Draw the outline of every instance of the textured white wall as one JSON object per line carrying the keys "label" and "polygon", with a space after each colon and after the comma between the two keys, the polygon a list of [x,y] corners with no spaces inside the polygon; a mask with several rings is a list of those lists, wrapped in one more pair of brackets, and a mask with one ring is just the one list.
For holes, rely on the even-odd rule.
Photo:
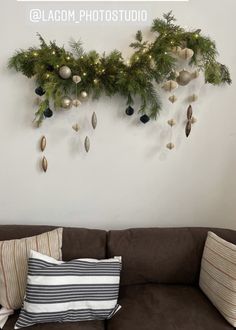
{"label": "textured white wall", "polygon": [[[139,123],[138,116],[130,118],[124,116],[125,102],[119,98],[108,99],[104,98],[97,102],[89,102],[77,110],[72,110],[66,114],[61,113],[49,120],[38,130],[31,126],[34,110],[34,83],[21,75],[7,70],[6,66],[8,57],[18,48],[26,48],[37,43],[36,32],[40,32],[47,40],[56,39],[59,44],[65,44],[71,37],[83,39],[85,50],[96,49],[101,52],[119,48],[127,57],[130,51],[128,46],[138,28],[142,28],[148,37],[148,28],[153,18],[173,9],[179,23],[191,27],[202,28],[203,32],[216,40],[220,54],[219,60],[229,65],[234,82],[236,78],[236,45],[234,41],[236,0],[215,1],[207,0],[191,0],[187,3],[144,2],[138,3],[70,3],[24,3],[13,0],[3,0],[1,4],[0,30],[1,42],[0,69],[0,148],[1,152],[0,173],[0,223],[71,225],[102,228],[117,228],[155,226],[217,226],[235,228],[236,204],[236,132],[235,85],[221,88],[206,86],[201,87],[200,100],[193,108],[198,120],[189,139],[185,139],[183,122],[186,115],[187,104],[183,99],[191,92],[198,89],[201,82],[179,92],[182,96],[176,106],[161,115],[158,121],[150,123],[145,126]],[[84,24],[80,25],[66,24],[33,24],[28,21],[28,12],[30,8],[69,8],[98,8],[147,9],[149,19],[148,23]],[[175,129],[177,150],[170,152],[164,147],[168,140],[168,131],[165,122],[173,113],[177,116],[178,124]],[[42,134],[46,135],[48,143],[45,154],[50,164],[47,174],[40,172],[38,163],[41,155],[38,149],[38,142]],[[85,137],[87,131],[91,137],[91,150],[87,156],[82,150],[82,143],[70,126],[79,118],[83,129],[80,136]],[[98,117],[98,127],[94,133],[88,129],[89,117],[95,110]]]}

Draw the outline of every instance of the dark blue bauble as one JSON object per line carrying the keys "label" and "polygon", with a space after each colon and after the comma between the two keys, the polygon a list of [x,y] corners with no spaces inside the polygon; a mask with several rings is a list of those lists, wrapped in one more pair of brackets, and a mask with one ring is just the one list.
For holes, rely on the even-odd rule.
{"label": "dark blue bauble", "polygon": [[127,106],[126,112],[125,110],[126,115],[130,116],[134,114],[134,110],[130,105],[128,108]]}
{"label": "dark blue bauble", "polygon": [[149,116],[145,114],[140,117],[140,121],[145,124],[150,120]]}
{"label": "dark blue bauble", "polygon": [[40,86],[35,89],[35,93],[40,96],[44,95],[45,94],[45,90]]}
{"label": "dark blue bauble", "polygon": [[53,111],[49,108],[48,108],[43,112],[45,113],[43,113],[46,118],[49,118],[53,116]]}

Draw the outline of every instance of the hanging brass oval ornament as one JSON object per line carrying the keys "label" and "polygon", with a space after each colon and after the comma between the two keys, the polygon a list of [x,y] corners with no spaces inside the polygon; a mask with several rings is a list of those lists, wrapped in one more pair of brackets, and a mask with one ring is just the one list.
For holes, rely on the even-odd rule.
{"label": "hanging brass oval ornament", "polygon": [[186,125],[185,130],[186,137],[188,137],[190,135],[191,129],[191,120],[189,120]]}
{"label": "hanging brass oval ornament", "polygon": [[95,112],[93,112],[91,121],[93,129],[95,129],[97,125],[97,117]]}
{"label": "hanging brass oval ornament", "polygon": [[190,104],[187,110],[187,118],[189,121],[192,117],[193,112],[192,107]]}
{"label": "hanging brass oval ornament", "polygon": [[90,146],[90,141],[87,135],[84,142],[84,146],[87,153],[89,152]]}
{"label": "hanging brass oval ornament", "polygon": [[46,158],[44,156],[42,159],[42,168],[44,172],[46,172],[48,167],[48,163]]}
{"label": "hanging brass oval ornament", "polygon": [[41,139],[40,146],[41,151],[43,152],[45,150],[46,146],[46,138],[44,135]]}

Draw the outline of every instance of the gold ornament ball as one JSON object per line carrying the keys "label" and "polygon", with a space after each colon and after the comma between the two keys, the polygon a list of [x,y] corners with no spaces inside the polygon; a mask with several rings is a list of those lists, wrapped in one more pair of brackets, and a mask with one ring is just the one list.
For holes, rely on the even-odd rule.
{"label": "gold ornament ball", "polygon": [[65,96],[65,97],[62,98],[61,103],[61,107],[65,109],[70,109],[72,105],[72,101],[70,97]]}
{"label": "gold ornament ball", "polygon": [[191,81],[192,77],[191,73],[185,70],[181,70],[183,71],[180,71],[178,78],[177,76],[177,81],[179,85],[184,86],[185,86]]}
{"label": "gold ornament ball", "polygon": [[81,95],[81,98],[86,99],[88,95],[86,91],[82,91],[80,95]]}
{"label": "gold ornament ball", "polygon": [[61,78],[65,79],[69,79],[71,76],[71,69],[67,66],[62,66],[59,70],[59,74]]}

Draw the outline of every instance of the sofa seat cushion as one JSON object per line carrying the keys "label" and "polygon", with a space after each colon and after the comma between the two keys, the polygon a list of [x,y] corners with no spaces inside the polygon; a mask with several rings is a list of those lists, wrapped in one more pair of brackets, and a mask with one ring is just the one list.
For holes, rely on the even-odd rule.
{"label": "sofa seat cushion", "polygon": [[197,287],[180,285],[169,285],[147,284],[140,285],[122,286],[120,292],[120,298],[119,302],[123,308],[108,322],[107,330],[131,330],[135,329],[142,330],[149,330],[153,329],[168,330],[232,330],[234,328],[228,324],[206,297]]}
{"label": "sofa seat cushion", "polygon": [[[39,324],[25,328],[28,330],[103,330],[105,329],[105,325],[104,321],[85,321],[81,322],[77,322],[59,323],[49,323]],[[4,330],[13,330],[18,317],[19,317],[19,313],[17,311],[15,314],[10,317],[4,327]]]}

